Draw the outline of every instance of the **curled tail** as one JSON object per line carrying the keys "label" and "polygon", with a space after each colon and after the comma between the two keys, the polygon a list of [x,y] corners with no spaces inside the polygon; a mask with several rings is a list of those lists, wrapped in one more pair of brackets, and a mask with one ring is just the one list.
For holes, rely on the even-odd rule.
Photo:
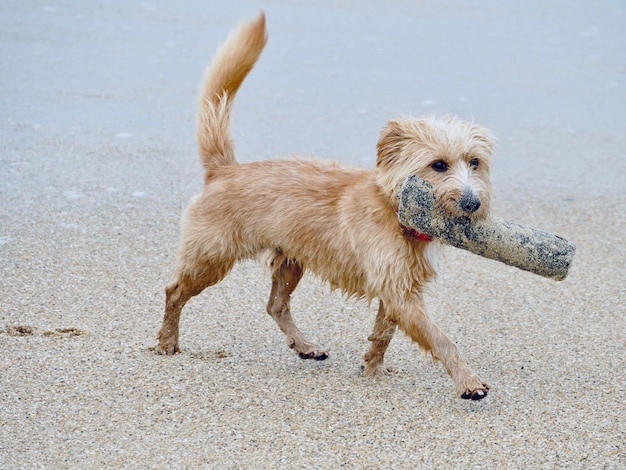
{"label": "curled tail", "polygon": [[265,16],[263,12],[254,21],[242,23],[238,28],[231,33],[225,43],[219,48],[213,61],[205,73],[200,96],[197,130],[200,157],[206,172],[217,166],[235,164],[235,160],[233,144],[230,134],[230,114],[233,100],[239,87],[258,59],[267,41],[267,34],[265,24]]}

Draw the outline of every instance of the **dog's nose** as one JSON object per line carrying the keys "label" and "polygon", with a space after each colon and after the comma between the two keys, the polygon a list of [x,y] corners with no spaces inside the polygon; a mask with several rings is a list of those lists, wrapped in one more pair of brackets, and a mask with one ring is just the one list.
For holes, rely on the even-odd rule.
{"label": "dog's nose", "polygon": [[464,212],[469,213],[473,213],[477,211],[481,206],[481,202],[479,198],[474,194],[470,192],[465,192],[461,197],[459,201],[459,206]]}

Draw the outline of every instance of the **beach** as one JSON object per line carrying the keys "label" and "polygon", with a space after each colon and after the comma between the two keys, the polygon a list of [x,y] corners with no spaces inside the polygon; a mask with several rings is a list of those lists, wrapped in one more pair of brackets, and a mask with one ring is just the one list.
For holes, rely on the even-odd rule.
{"label": "beach", "polygon": [[[0,354],[0,468],[624,468],[626,464],[626,319],[626,55],[625,6],[616,1],[505,5],[498,2],[335,2],[198,2],[87,3],[68,0],[57,2],[10,2],[0,7],[0,79]],[[308,273],[293,295],[292,312],[303,333],[330,350],[327,361],[303,361],[295,355],[265,308],[272,284],[268,272],[254,260],[238,264],[225,280],[189,301],[181,316],[181,355],[161,356],[154,350],[164,311],[164,290],[174,271],[181,213],[204,183],[195,141],[197,93],[204,70],[217,47],[242,18],[253,18],[262,8],[267,15],[270,42],[236,99],[232,130],[239,162],[295,155],[329,157],[351,166],[374,167],[379,129],[393,117],[452,113],[490,128],[498,139],[493,165],[493,215],[560,235],[576,244],[577,250],[569,276],[559,283],[451,247],[446,249],[439,278],[426,295],[429,313],[491,390],[483,401],[460,400],[445,369],[398,332],[385,358],[394,373],[382,379],[362,378],[361,366],[378,305],[345,298]]]}

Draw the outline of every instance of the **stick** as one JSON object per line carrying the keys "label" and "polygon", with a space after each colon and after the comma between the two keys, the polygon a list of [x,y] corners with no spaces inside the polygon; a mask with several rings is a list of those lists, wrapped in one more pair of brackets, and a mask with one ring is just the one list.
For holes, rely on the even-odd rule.
{"label": "stick", "polygon": [[413,228],[432,236],[447,244],[464,249],[481,256],[491,259],[558,281],[564,280],[567,275],[576,249],[574,244],[556,235],[492,217],[481,220],[473,221],[468,217],[452,217],[437,208],[431,184],[415,176],[410,176],[404,183],[400,192],[398,218],[403,225]]}

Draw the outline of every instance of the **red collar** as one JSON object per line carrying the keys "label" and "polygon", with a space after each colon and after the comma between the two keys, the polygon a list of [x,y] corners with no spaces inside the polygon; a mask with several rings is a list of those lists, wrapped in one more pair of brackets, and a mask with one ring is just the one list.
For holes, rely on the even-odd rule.
{"label": "red collar", "polygon": [[407,227],[401,224],[402,229],[404,234],[411,237],[416,238],[423,241],[429,242],[433,241],[433,237],[430,235],[423,233],[419,232],[415,229]]}
{"label": "red collar", "polygon": [[[413,228],[408,227],[401,224],[400,225],[403,231],[404,235],[411,237],[416,238],[422,241],[428,242],[432,242],[434,238],[430,235],[420,232]],[[398,214],[398,208],[394,207],[394,211]]]}

